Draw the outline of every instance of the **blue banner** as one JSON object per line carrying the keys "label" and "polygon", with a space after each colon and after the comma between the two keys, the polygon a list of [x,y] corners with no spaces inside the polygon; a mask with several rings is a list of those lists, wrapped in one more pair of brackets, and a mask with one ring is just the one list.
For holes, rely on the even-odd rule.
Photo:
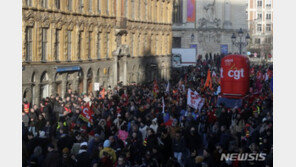
{"label": "blue banner", "polygon": [[81,69],[81,67],[79,66],[69,66],[67,67],[58,67],[56,71],[59,72],[76,71],[82,70]]}
{"label": "blue banner", "polygon": [[217,106],[221,104],[222,104],[227,108],[232,108],[236,107],[240,108],[242,105],[242,99],[232,99],[223,97],[219,97],[217,102]]}
{"label": "blue banner", "polygon": [[228,53],[228,45],[226,44],[221,44],[220,46],[221,52],[220,50],[221,54],[223,54],[227,55]]}

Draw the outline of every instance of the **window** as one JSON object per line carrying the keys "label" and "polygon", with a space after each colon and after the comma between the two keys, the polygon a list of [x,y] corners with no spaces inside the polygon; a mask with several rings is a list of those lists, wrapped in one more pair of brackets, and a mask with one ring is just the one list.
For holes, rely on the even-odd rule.
{"label": "window", "polygon": [[67,61],[71,61],[71,44],[72,40],[71,42],[72,32],[71,31],[67,31]]}
{"label": "window", "polygon": [[181,37],[173,37],[172,46],[174,48],[181,48]]}
{"label": "window", "polygon": [[97,59],[100,59],[100,32],[98,32],[97,37]]}
{"label": "window", "polygon": [[80,30],[78,33],[78,60],[81,60],[81,55],[82,41],[82,33]]}
{"label": "window", "polygon": [[262,13],[258,13],[257,15],[257,19],[262,19]]}
{"label": "window", "polygon": [[26,5],[31,7],[32,5],[32,0],[26,0]]}
{"label": "window", "polygon": [[271,18],[271,14],[269,13],[270,14],[266,14],[266,20],[270,20]]}
{"label": "window", "polygon": [[99,14],[101,12],[100,5],[100,0],[97,0],[97,10]]}
{"label": "window", "polygon": [[55,0],[55,5],[57,9],[60,9],[60,0]]}
{"label": "window", "polygon": [[26,32],[26,44],[25,42],[26,46],[26,55],[25,59],[27,62],[31,61],[32,57],[32,27],[27,27]]}
{"label": "window", "polygon": [[258,0],[257,3],[257,7],[262,7],[262,0]]}
{"label": "window", "polygon": [[271,0],[266,0],[266,7],[271,7]]}
{"label": "window", "polygon": [[175,0],[173,6],[173,22],[176,23],[181,23],[182,21],[182,9],[180,0]]}
{"label": "window", "polygon": [[108,43],[110,43],[109,38],[109,33],[107,33],[106,36],[106,45],[107,43],[106,50],[106,58],[110,57],[109,56],[109,48],[110,44]]}
{"label": "window", "polygon": [[89,11],[91,14],[92,10],[92,2],[93,4],[92,0],[89,0]]}
{"label": "window", "polygon": [[88,58],[90,61],[91,57],[91,49],[92,35],[90,31],[89,34],[89,38],[88,45],[89,43],[88,48]]}
{"label": "window", "polygon": [[72,0],[68,0],[68,10],[71,11],[72,11]]}
{"label": "window", "polygon": [[266,24],[266,31],[269,31],[267,32],[271,31],[271,24]]}
{"label": "window", "polygon": [[44,28],[42,30],[42,56],[41,54],[42,58],[41,56],[41,61],[45,62],[47,58],[47,35],[48,29]]}
{"label": "window", "polygon": [[256,38],[255,40],[255,44],[260,44],[260,38]]}
{"label": "window", "polygon": [[79,11],[82,12],[83,10],[83,0],[79,0]]}
{"label": "window", "polygon": [[262,25],[261,24],[257,24],[257,31],[260,32],[262,31]]}
{"label": "window", "polygon": [[44,8],[48,8],[48,0],[42,0],[41,2],[41,6]]}
{"label": "window", "polygon": [[56,31],[56,35],[55,48],[55,55],[56,61],[59,61],[59,56],[60,58],[59,54],[60,50],[60,30],[57,29]]}

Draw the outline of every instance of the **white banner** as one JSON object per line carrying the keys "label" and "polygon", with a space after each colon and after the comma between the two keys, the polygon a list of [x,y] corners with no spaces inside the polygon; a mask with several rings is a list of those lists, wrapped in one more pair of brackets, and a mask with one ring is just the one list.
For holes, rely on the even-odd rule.
{"label": "white banner", "polygon": [[100,89],[100,83],[94,83],[94,91],[99,91]]}
{"label": "white banner", "polygon": [[194,92],[190,89],[188,89],[187,98],[187,105],[194,108],[195,109],[201,110],[201,109],[204,104],[204,100],[205,102],[204,98],[202,98],[195,90]]}

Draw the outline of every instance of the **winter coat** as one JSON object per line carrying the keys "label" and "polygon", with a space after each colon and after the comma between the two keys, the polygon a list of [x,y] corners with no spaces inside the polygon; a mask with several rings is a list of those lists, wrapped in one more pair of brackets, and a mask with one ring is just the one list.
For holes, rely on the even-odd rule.
{"label": "winter coat", "polygon": [[81,153],[77,154],[76,159],[77,160],[76,165],[78,167],[90,167],[91,165],[91,161],[90,156],[85,150],[81,151],[83,150],[78,151]]}
{"label": "winter coat", "polygon": [[183,137],[182,136],[179,140],[173,139],[172,144],[172,148],[173,152],[184,152],[185,150],[185,145],[186,147],[185,142],[185,141]]}
{"label": "winter coat", "polygon": [[106,147],[100,151],[99,157],[102,158],[103,158],[103,153],[106,152],[110,155],[111,159],[113,162],[114,164],[116,161],[116,155],[115,150],[109,147]]}
{"label": "winter coat", "polygon": [[45,159],[43,163],[43,167],[62,167],[61,165],[61,161],[58,153],[54,151],[53,151],[51,152],[50,152],[47,154]]}

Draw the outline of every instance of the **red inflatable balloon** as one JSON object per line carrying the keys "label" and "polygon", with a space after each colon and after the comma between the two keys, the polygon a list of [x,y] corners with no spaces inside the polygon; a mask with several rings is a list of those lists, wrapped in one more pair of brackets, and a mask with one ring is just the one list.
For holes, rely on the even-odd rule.
{"label": "red inflatable balloon", "polygon": [[221,61],[220,75],[221,81],[221,90],[222,96],[237,98],[245,96],[249,91],[249,61],[248,57],[241,55],[229,55],[224,57]]}

